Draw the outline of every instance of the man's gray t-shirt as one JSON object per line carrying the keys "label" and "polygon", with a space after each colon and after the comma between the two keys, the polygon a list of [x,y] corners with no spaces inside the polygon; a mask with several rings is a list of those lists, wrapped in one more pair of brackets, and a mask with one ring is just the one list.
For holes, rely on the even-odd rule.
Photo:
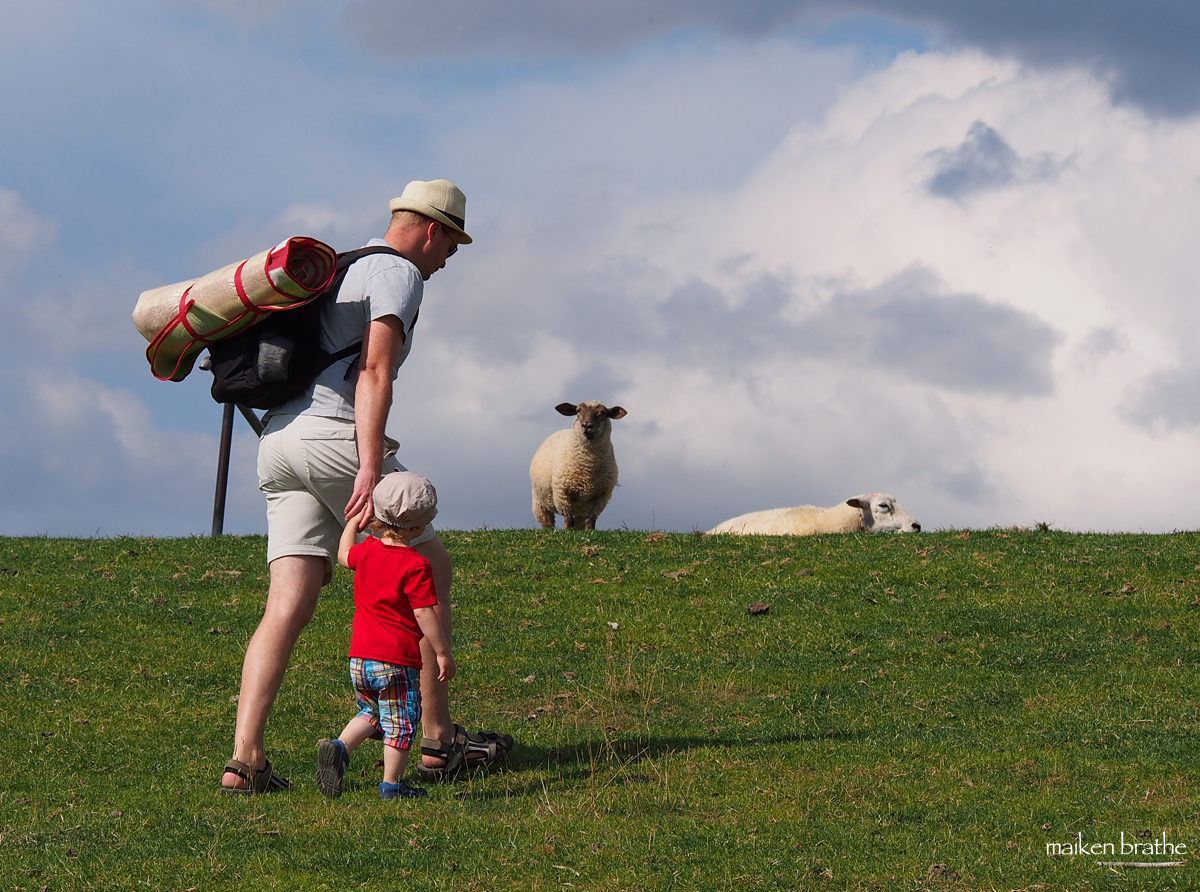
{"label": "man's gray t-shirt", "polygon": [[[368,322],[390,315],[398,316],[403,325],[405,339],[391,371],[393,381],[411,350],[414,326],[423,295],[423,278],[412,262],[396,255],[381,253],[363,257],[349,267],[336,300],[322,309],[321,347],[329,353],[334,353],[361,341]],[[323,372],[304,393],[269,411],[267,415],[313,415],[354,420],[354,395],[357,382],[358,355],[337,361]],[[372,239],[367,246],[389,246],[383,239]]]}

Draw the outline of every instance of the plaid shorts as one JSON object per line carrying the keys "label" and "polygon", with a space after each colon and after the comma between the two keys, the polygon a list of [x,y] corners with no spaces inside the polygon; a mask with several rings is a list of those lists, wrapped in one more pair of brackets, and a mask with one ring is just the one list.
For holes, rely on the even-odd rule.
{"label": "plaid shorts", "polygon": [[415,735],[415,727],[422,717],[419,686],[420,670],[382,661],[352,657],[349,661],[350,676],[360,711],[357,716],[371,723],[382,735],[384,744],[404,750],[410,749]]}

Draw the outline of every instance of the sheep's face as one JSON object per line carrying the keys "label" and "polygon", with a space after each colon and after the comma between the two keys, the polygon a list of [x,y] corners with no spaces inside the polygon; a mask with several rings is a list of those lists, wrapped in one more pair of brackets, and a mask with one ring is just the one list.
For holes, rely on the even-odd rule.
{"label": "sheep's face", "polygon": [[588,401],[577,405],[566,403],[561,404],[555,409],[562,414],[575,417],[574,427],[589,441],[605,438],[611,432],[611,420],[622,418],[628,413],[621,406],[608,407],[596,401]]}
{"label": "sheep's face", "polygon": [[869,532],[920,532],[921,524],[888,494],[875,493],[856,497],[848,500],[847,504],[862,510],[865,530]]}
{"label": "sheep's face", "polygon": [[590,441],[611,431],[611,422],[606,412],[606,407],[598,404],[594,405],[585,404],[580,406],[576,418],[575,424],[586,439]]}

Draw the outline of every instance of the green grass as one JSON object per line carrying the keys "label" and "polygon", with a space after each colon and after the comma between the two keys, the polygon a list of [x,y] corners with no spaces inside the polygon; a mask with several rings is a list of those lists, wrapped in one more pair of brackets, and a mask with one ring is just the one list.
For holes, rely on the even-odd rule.
{"label": "green grass", "polygon": [[[354,711],[344,658],[352,612],[351,578],[339,570],[294,656],[268,729],[270,757],[298,789],[252,800],[218,796],[219,771],[231,749],[241,657],[261,612],[266,575],[263,538],[69,540],[0,538],[0,751],[8,773],[0,788],[0,892],[16,889],[622,889],[1156,889],[1200,886],[1191,850],[1198,845],[1200,535],[1118,536],[994,529],[894,537],[849,535],[792,540],[636,533],[450,532],[443,537],[456,563],[456,677],[451,698],[459,722],[513,732],[519,743],[506,768],[431,789],[424,802],[380,802],[377,743],[357,752],[342,799],[327,802],[313,786],[315,742],[338,731]],[[1096,860],[1173,860],[1168,856],[1048,856],[1047,842],[1126,842],[1188,844],[1182,868],[1110,871]],[[756,617],[745,608],[760,599],[771,609]]]}

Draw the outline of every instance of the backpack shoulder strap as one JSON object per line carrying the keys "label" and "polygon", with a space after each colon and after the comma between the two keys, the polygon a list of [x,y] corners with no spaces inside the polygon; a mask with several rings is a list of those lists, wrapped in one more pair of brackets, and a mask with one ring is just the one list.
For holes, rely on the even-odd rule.
{"label": "backpack shoulder strap", "polygon": [[[334,277],[322,296],[332,299],[337,295],[350,265],[363,257],[375,254],[391,254],[397,256],[403,256],[400,252],[389,246],[367,246],[338,254],[336,260],[336,269]],[[337,352],[328,356],[322,366],[321,371],[339,360],[361,353],[362,342],[358,341]]]}
{"label": "backpack shoulder strap", "polygon": [[336,259],[335,273],[329,284],[320,297],[335,297],[339,292],[350,265],[365,256],[384,253],[402,257],[400,252],[389,246],[368,246],[337,254]]}
{"label": "backpack shoulder strap", "polygon": [[389,246],[380,246],[368,246],[337,254],[335,279],[338,272],[342,273],[349,266],[363,257],[374,254],[391,254],[397,256],[403,256],[400,252]]}

